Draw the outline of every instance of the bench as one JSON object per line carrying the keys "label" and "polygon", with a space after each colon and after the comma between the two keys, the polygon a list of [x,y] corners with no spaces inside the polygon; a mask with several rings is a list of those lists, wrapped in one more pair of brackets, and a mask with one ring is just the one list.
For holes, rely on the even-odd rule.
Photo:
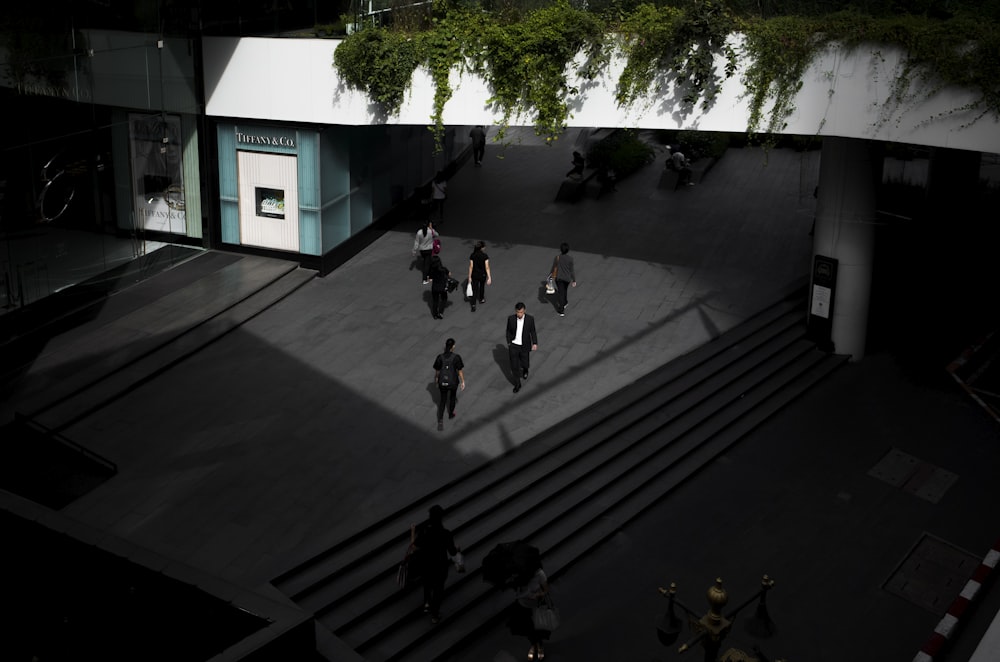
{"label": "bench", "polygon": [[586,190],[587,184],[598,174],[598,170],[594,169],[589,169],[591,170],[582,177],[566,177],[562,183],[556,197],[556,202],[575,202],[582,198]]}

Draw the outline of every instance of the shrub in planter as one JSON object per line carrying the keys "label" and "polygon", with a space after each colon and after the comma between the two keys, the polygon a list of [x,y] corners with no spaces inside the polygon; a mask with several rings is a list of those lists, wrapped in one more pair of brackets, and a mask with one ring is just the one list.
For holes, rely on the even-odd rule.
{"label": "shrub in planter", "polygon": [[623,129],[614,132],[591,148],[587,156],[587,161],[590,166],[599,170],[610,168],[616,173],[616,177],[620,179],[636,171],[642,167],[652,162],[655,158],[655,153],[652,147],[639,139],[635,131],[630,129]]}
{"label": "shrub in planter", "polygon": [[692,161],[701,158],[712,158],[717,159],[721,157],[729,146],[730,139],[728,133],[693,131],[680,131],[677,137],[684,155]]}

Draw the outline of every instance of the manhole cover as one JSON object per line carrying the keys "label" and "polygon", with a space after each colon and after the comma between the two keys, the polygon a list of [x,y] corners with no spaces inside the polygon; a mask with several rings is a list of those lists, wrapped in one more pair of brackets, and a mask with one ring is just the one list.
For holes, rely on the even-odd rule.
{"label": "manhole cover", "polygon": [[982,560],[938,538],[924,534],[882,588],[889,592],[938,615],[945,612],[964,587]]}
{"label": "manhole cover", "polygon": [[920,461],[915,457],[893,447],[867,474],[879,479],[895,487],[900,488],[904,485],[909,477],[915,472]]}
{"label": "manhole cover", "polygon": [[945,493],[957,480],[958,475],[924,461],[893,447],[867,474],[932,503],[938,503]]}

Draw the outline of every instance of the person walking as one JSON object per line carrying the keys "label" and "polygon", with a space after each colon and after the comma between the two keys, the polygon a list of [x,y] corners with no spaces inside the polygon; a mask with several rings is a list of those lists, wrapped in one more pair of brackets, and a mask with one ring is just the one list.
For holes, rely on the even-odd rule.
{"label": "person walking", "polygon": [[560,247],[560,254],[556,256],[553,263],[551,273],[556,285],[556,311],[561,316],[565,316],[565,309],[568,304],[568,289],[577,285],[576,280],[573,256],[569,254],[569,244],[564,242]]}
{"label": "person walking", "polygon": [[448,280],[451,276],[451,272],[444,266],[438,255],[432,255],[430,262],[429,272],[429,276],[431,280],[432,310],[432,316],[436,319],[443,319],[443,313],[447,300],[447,294]]}
{"label": "person walking", "polygon": [[485,303],[485,286],[491,284],[491,275],[489,257],[485,250],[485,242],[481,241],[477,241],[471,254],[469,260],[469,269],[468,278],[472,285],[471,312],[476,312],[477,300],[480,304]]}
{"label": "person walking", "polygon": [[506,337],[511,371],[515,382],[513,393],[518,393],[522,386],[522,379],[527,380],[529,374],[530,352],[538,349],[538,342],[534,319],[531,315],[527,315],[524,302],[517,302],[515,306],[515,314],[508,316],[506,327]]}
{"label": "person walking", "polygon": [[539,566],[527,579],[524,584],[515,587],[515,600],[507,612],[507,626],[512,635],[526,637],[530,644],[528,659],[542,661],[545,655],[542,642],[548,639],[551,633],[547,630],[539,630],[535,628],[533,614],[534,610],[549,593],[549,584],[544,570]]}
{"label": "person walking", "polygon": [[473,153],[475,166],[480,167],[484,157],[486,141],[486,133],[482,125],[477,125],[470,131],[469,135],[472,141]]}
{"label": "person walking", "polygon": [[438,172],[432,183],[432,198],[434,209],[438,215],[438,220],[439,224],[443,223],[443,211],[444,203],[447,197],[447,189],[448,185],[447,180],[442,172]]}
{"label": "person walking", "polygon": [[454,338],[448,338],[445,344],[444,352],[436,357],[433,366],[435,373],[435,382],[439,389],[440,397],[437,410],[437,427],[439,431],[443,430],[443,414],[447,403],[449,420],[456,417],[455,409],[457,402],[457,392],[459,388],[464,391],[465,387],[464,364],[461,356],[454,352],[455,342]]}
{"label": "person walking", "polygon": [[424,602],[423,611],[430,614],[432,623],[438,623],[449,566],[452,562],[451,557],[457,556],[461,550],[456,546],[452,532],[443,526],[444,509],[435,503],[428,511],[428,520],[419,527],[411,524],[411,542],[417,556],[423,584]]}
{"label": "person walking", "polygon": [[423,284],[425,285],[430,284],[430,263],[433,255],[434,241],[440,236],[434,228],[431,220],[427,220],[422,228],[417,230],[412,251],[412,256],[420,255]]}

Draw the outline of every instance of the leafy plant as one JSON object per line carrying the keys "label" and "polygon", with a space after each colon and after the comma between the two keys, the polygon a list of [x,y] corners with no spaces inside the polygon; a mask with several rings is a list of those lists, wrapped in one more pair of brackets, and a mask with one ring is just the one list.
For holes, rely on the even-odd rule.
{"label": "leafy plant", "polygon": [[[553,141],[563,130],[569,115],[567,98],[579,91],[569,85],[567,72],[572,62],[582,51],[588,59],[598,57],[603,44],[604,26],[592,13],[572,8],[566,0],[558,0],[555,4],[529,13],[522,21],[510,24],[485,24],[482,39],[471,54],[477,68],[485,77],[494,92],[491,100],[502,110],[505,124],[516,114],[534,111],[536,132]],[[586,69],[586,61],[581,69]]]}
{"label": "leafy plant", "polygon": [[621,22],[621,49],[627,58],[627,64],[619,80],[617,96],[620,105],[627,105],[647,95],[658,74],[668,72],[673,76],[675,85],[683,92],[682,103],[693,107],[701,100],[703,108],[708,108],[715,99],[721,82],[716,72],[715,56],[720,53],[726,61],[723,78],[732,77],[736,67],[736,53],[727,41],[735,26],[733,18],[721,3],[709,0],[692,4],[684,10],[668,7],[659,8],[646,4],[640,5]]}
{"label": "leafy plant", "polygon": [[611,169],[616,173],[616,177],[620,179],[632,173],[655,160],[655,152],[651,146],[640,140],[635,130],[629,129],[621,129],[615,131],[592,147],[586,157],[590,166],[599,170]]}
{"label": "leafy plant", "polygon": [[731,137],[726,133],[703,131],[679,131],[677,141],[682,147],[682,151],[689,159],[694,160],[700,158],[720,158],[729,146]]}
{"label": "leafy plant", "polygon": [[334,64],[349,85],[366,92],[371,100],[380,105],[388,116],[398,112],[419,62],[417,44],[406,34],[379,27],[370,27],[353,34],[339,45],[334,52]]}
{"label": "leafy plant", "polygon": [[[879,122],[884,122],[915,100],[930,97],[949,84],[976,91],[978,99],[944,113],[972,112],[971,124],[988,114],[1000,117],[1000,89],[995,82],[1000,71],[1000,26],[995,22],[962,15],[943,20],[911,15],[896,15],[880,18],[854,11],[844,11],[818,18],[788,16],[762,20],[744,20],[740,26],[746,38],[745,50],[750,61],[743,82],[751,96],[748,132],[780,133],[785,127],[787,118],[794,111],[793,100],[801,85],[802,75],[821,50],[837,45],[851,51],[865,45],[899,47],[905,54],[900,69],[894,73],[887,98],[882,103]],[[768,101],[773,104],[765,120],[764,109]]]}
{"label": "leafy plant", "polygon": [[[368,27],[347,37],[335,52],[334,63],[348,84],[367,93],[389,115],[397,113],[416,67],[426,65],[436,85],[431,129],[439,140],[443,133],[443,110],[451,96],[450,73],[469,69],[485,78],[506,126],[514,116],[531,115],[536,131],[555,141],[570,119],[570,101],[581,91],[569,83],[571,73],[590,81],[617,48],[627,62],[617,82],[616,97],[621,107],[655,97],[671,82],[680,93],[682,106],[710,108],[723,82],[735,74],[738,57],[748,62],[741,78],[751,102],[747,133],[777,136],[785,129],[804,74],[823,49],[896,46],[906,53],[902,65],[891,74],[890,93],[881,105],[881,122],[900,115],[910,104],[951,84],[975,91],[976,99],[945,114],[967,113],[970,124],[990,114],[1000,119],[1000,11],[995,0],[979,15],[961,13],[932,18],[924,5],[903,0],[871,0],[872,14],[854,10],[818,15],[822,6],[776,0],[763,4],[746,0],[669,0],[661,6],[629,0],[610,0],[593,4],[600,14],[558,0],[534,9],[535,0],[490,0],[479,5],[455,0],[434,0],[431,10],[391,27]],[[899,5],[920,9],[928,14],[912,15],[898,12]],[[800,15],[772,15],[787,6]]]}

